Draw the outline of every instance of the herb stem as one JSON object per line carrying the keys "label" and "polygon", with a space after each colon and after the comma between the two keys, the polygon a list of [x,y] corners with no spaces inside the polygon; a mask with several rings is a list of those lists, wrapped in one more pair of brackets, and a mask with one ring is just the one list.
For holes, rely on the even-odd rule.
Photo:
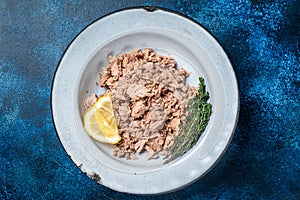
{"label": "herb stem", "polygon": [[209,94],[205,88],[204,80],[201,76],[199,79],[198,96],[194,99],[190,100],[189,105],[189,109],[191,109],[190,113],[187,117],[187,123],[181,126],[180,127],[178,133],[174,138],[174,144],[168,148],[168,153],[164,159],[166,160],[165,163],[168,163],[181,156],[193,147],[197,142],[201,135],[204,131],[207,125],[212,112],[212,105],[207,102],[209,98]]}

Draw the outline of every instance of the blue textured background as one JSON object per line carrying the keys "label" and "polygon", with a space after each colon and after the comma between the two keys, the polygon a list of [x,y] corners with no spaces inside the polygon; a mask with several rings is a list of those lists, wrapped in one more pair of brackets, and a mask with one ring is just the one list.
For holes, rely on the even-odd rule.
{"label": "blue textured background", "polygon": [[[299,64],[300,38],[300,2],[296,0],[277,1],[267,0],[244,0],[188,1],[184,0],[170,1],[153,0],[89,1],[75,1],[67,3],[60,1],[10,1],[0,0],[0,7],[0,94],[1,154],[0,199],[155,199],[159,198],[164,199],[300,199],[300,86],[300,68]],[[84,175],[71,161],[63,149],[55,132],[52,120],[50,105],[51,85],[57,65],[67,46],[80,31],[92,22],[102,16],[118,9],[143,5],[158,6],[180,12],[199,22],[213,34],[223,46],[231,59],[238,79],[241,105],[240,116],[235,136],[227,152],[218,164],[205,177],[188,187],[176,192],[159,196],[138,196],[115,192],[96,183]]]}

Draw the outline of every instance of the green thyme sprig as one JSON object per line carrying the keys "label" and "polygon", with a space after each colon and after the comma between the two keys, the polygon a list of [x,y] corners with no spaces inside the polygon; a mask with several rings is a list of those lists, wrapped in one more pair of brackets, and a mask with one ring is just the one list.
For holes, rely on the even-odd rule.
{"label": "green thyme sprig", "polygon": [[189,150],[196,144],[199,138],[205,129],[207,125],[211,115],[212,111],[212,105],[207,102],[209,98],[209,94],[206,90],[206,87],[204,83],[204,79],[200,76],[199,81],[198,94],[195,99],[190,100],[188,110],[189,108],[190,112],[186,119],[187,123],[179,127],[178,134],[174,138],[174,144],[169,147],[168,152],[165,158],[165,164],[170,162],[186,153]]}

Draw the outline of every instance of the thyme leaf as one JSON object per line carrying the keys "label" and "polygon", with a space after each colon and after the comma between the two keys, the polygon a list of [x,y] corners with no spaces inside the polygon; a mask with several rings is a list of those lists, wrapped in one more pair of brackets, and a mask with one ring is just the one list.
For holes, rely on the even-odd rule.
{"label": "thyme leaf", "polygon": [[212,111],[212,105],[207,102],[209,98],[209,94],[206,90],[206,85],[205,87],[204,79],[200,76],[199,81],[198,94],[195,99],[190,100],[188,110],[189,108],[190,112],[186,119],[187,123],[180,126],[178,133],[174,138],[173,143],[168,149],[168,153],[165,157],[165,164],[170,162],[183,155],[195,145],[206,127],[210,118]]}

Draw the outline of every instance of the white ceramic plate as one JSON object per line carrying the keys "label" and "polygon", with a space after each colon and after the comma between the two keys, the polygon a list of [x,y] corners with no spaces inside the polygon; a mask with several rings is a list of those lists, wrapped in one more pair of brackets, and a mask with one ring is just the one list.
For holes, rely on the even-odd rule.
{"label": "white ceramic plate", "polygon": [[[114,190],[122,192],[140,194],[156,194],[174,191],[190,184],[206,174],[220,158],[228,146],[233,135],[237,121],[239,106],[239,98],[236,78],[230,62],[225,52],[216,40],[200,25],[188,18],[172,12],[158,9],[133,8],[116,12],[101,18],[90,25],[75,38],[64,54],[60,62],[55,75],[52,91],[52,111],[56,130],[63,146],[74,163],[86,174],[99,183]],[[168,164],[164,165],[162,159],[148,161],[142,156],[137,160],[127,160],[123,158],[117,158],[111,155],[111,147],[105,144],[97,143],[86,134],[83,127],[83,102],[86,96],[92,93],[103,93],[95,83],[98,79],[98,75],[107,62],[107,57],[110,53],[115,55],[136,49],[149,47],[164,55],[171,54],[177,62],[179,67],[183,67],[193,74],[187,79],[190,84],[197,86],[199,76],[204,77],[213,107],[213,112],[207,128],[200,138],[196,146],[183,156]]]}

